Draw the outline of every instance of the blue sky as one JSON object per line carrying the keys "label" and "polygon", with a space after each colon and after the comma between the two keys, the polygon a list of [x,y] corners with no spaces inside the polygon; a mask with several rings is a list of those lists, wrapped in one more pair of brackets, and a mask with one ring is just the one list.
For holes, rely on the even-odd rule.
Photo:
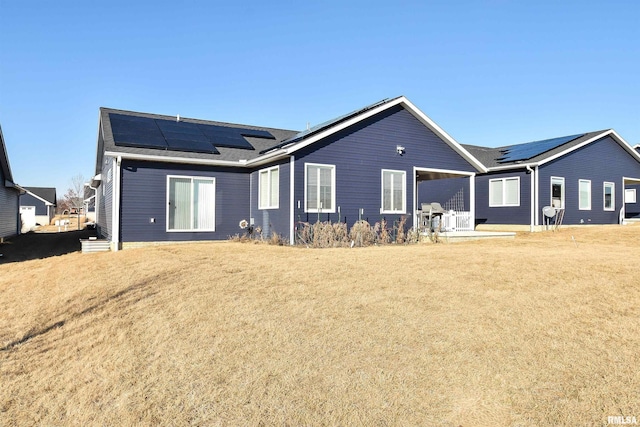
{"label": "blue sky", "polygon": [[0,1],[0,120],[15,181],[24,186],[56,186],[61,197],[75,175],[93,176],[99,106],[297,130],[314,125],[385,98],[404,95],[460,143],[499,146],[613,127],[632,146],[640,142],[640,1],[510,1],[502,0],[439,2],[313,1],[232,2],[198,1]]}

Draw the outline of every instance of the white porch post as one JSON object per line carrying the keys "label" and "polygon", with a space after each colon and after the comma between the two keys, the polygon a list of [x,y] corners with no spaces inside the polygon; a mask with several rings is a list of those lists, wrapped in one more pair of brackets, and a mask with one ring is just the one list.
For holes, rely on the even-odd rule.
{"label": "white porch post", "polygon": [[475,174],[474,174],[469,177],[470,199],[470,223],[472,230],[475,230]]}
{"label": "white porch post", "polygon": [[418,225],[417,210],[418,203],[417,188],[418,183],[417,178],[417,172],[416,167],[413,167],[413,229],[417,229]]}
{"label": "white porch post", "polygon": [[[534,203],[533,208],[533,216],[534,226],[540,225],[540,193],[539,189],[540,181],[540,175],[538,172],[538,165],[533,170],[533,175],[531,178],[532,182],[531,183],[532,199]],[[535,228],[531,230],[532,232]]]}

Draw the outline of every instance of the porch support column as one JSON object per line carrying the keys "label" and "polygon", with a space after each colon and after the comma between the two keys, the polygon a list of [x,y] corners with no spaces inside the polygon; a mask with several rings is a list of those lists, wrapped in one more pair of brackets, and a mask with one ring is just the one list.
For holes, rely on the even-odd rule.
{"label": "porch support column", "polygon": [[535,169],[531,169],[528,165],[527,169],[530,173],[530,232],[535,232],[535,225],[537,220],[536,215],[537,217],[537,213],[536,192],[536,176],[537,174]]}
{"label": "porch support column", "polygon": [[415,165],[413,168],[413,224],[413,228],[417,230],[418,224],[417,214],[418,198],[417,185],[418,187],[417,171]]}
{"label": "porch support column", "polygon": [[290,189],[289,193],[290,199],[290,210],[289,214],[290,216],[290,245],[295,245],[295,196],[294,192],[295,188],[295,156],[291,154],[289,172],[290,176]]}
{"label": "porch support column", "polygon": [[475,174],[474,174],[469,177],[470,204],[470,218],[472,229],[473,230],[475,230],[475,193]]}
{"label": "porch support column", "polygon": [[539,167],[535,166],[534,170],[535,184],[533,189],[534,193],[534,202],[535,200],[534,209],[534,221],[536,226],[540,225],[540,221],[539,217],[540,213],[539,202]]}

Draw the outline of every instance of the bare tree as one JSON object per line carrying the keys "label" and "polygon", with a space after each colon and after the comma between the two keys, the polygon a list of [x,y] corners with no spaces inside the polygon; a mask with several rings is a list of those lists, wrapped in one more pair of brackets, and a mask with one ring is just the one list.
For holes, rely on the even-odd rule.
{"label": "bare tree", "polygon": [[71,178],[71,185],[68,189],[64,196],[64,200],[71,212],[77,214],[78,222],[78,229],[80,229],[80,214],[81,214],[84,202],[84,190],[85,178],[81,173]]}

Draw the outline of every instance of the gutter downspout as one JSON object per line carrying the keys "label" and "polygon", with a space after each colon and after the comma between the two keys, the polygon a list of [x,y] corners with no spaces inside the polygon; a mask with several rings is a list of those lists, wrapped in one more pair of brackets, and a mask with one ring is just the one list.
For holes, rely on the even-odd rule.
{"label": "gutter downspout", "polygon": [[[98,217],[97,198],[97,187],[92,187],[90,181],[87,186],[92,190],[94,191],[94,200],[95,214],[94,223],[97,224],[98,222]],[[85,216],[88,212],[88,202],[87,204]]]}
{"label": "gutter downspout", "polygon": [[535,228],[536,220],[536,214],[537,210],[536,205],[536,190],[535,186],[536,180],[536,174],[535,170],[528,165],[526,165],[526,170],[531,174],[530,191],[530,232],[534,232]]}
{"label": "gutter downspout", "polygon": [[113,199],[113,218],[112,241],[114,245],[113,251],[115,252],[119,251],[120,241],[120,197],[121,167],[122,157],[118,156],[115,162],[114,178]]}
{"label": "gutter downspout", "polygon": [[295,155],[291,155],[290,160],[290,166],[289,170],[290,176],[290,187],[289,191],[290,203],[290,209],[289,213],[290,219],[290,245],[295,245],[295,182]]}

